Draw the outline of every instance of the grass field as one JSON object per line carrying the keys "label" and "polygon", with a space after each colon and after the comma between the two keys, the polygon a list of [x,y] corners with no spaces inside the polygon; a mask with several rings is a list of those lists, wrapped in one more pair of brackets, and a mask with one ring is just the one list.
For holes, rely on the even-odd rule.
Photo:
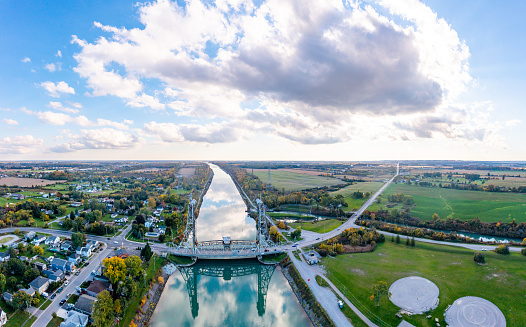
{"label": "grass field", "polygon": [[60,325],[64,320],[63,318],[57,317],[56,318],[52,318],[52,320],[48,323],[46,327],[59,327]]}
{"label": "grass field", "polygon": [[[318,176],[313,176],[305,174],[279,170],[271,170],[271,183],[276,189],[280,190],[284,188],[287,191],[297,191],[316,187],[331,186],[344,183],[341,180],[333,178]],[[267,183],[268,171],[266,170],[260,170],[258,171],[254,170],[254,173],[262,182]]]}
{"label": "grass field", "polygon": [[297,223],[293,223],[289,224],[290,226],[291,227],[295,229],[299,226],[301,226],[302,230],[312,231],[313,232],[322,233],[331,231],[335,229],[341,225],[341,221],[340,220],[332,219],[328,219],[320,221],[314,223],[310,222]]}
{"label": "grass field", "polygon": [[436,213],[443,219],[450,218],[457,218],[463,220],[469,220],[479,217],[482,221],[495,222],[501,220],[504,222],[510,222],[515,218],[517,222],[526,222],[526,194],[504,193],[497,193],[477,191],[471,191],[437,188],[433,188],[402,184],[391,184],[382,196],[384,200],[381,205],[374,204],[369,210],[376,210],[380,208],[385,208],[388,194],[402,193],[413,196],[416,205],[411,211],[412,216],[418,217],[423,220],[430,220],[433,214]]}
{"label": "grass field", "polygon": [[369,191],[372,195],[382,187],[384,183],[378,182],[361,182],[356,184],[346,186],[346,187],[334,192],[330,192],[331,196],[341,195],[344,196],[345,200],[348,205],[347,207],[342,207],[344,211],[354,211],[359,209],[367,200],[366,198],[360,199],[356,199],[351,196],[353,192],[359,191],[364,193]]}
{"label": "grass field", "polygon": [[477,296],[489,300],[499,307],[505,316],[508,326],[523,326],[526,319],[526,291],[526,272],[525,267],[526,257],[516,253],[509,255],[500,255],[493,252],[485,252],[487,265],[478,265],[472,261],[474,251],[454,247],[421,243],[417,243],[416,248],[408,247],[404,244],[396,244],[389,241],[379,245],[375,252],[338,256],[334,258],[324,258],[322,262],[328,272],[328,276],[353,303],[370,318],[374,314],[389,325],[397,326],[401,320],[394,315],[400,310],[390,302],[387,297],[383,298],[379,309],[369,298],[372,293],[372,285],[380,280],[387,282],[389,286],[398,279],[410,276],[419,276],[429,279],[437,285],[440,291],[438,307],[432,312],[433,322],[424,315],[418,315],[410,317],[404,316],[404,319],[416,326],[433,326],[434,318],[438,318],[443,322],[445,309],[457,299],[466,296]]}

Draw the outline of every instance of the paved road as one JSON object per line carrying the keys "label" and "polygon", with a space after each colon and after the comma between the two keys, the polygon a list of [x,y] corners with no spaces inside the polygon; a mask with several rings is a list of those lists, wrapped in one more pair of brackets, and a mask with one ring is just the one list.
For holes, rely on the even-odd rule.
{"label": "paved road", "polygon": [[296,259],[293,253],[289,249],[288,254],[298,271],[313,293],[317,300],[337,326],[353,326],[342,312],[337,303],[338,299],[330,289],[319,286],[315,279],[316,273],[305,263]]}

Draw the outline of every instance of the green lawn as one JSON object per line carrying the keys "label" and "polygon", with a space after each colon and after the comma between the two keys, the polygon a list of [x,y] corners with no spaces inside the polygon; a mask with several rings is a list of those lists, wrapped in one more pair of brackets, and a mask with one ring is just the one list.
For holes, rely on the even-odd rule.
{"label": "green lawn", "polygon": [[[317,187],[330,186],[344,183],[339,179],[320,176],[313,176],[305,174],[286,171],[275,170],[271,170],[271,184],[277,189],[282,191],[283,187],[286,191],[297,191]],[[268,175],[268,171],[258,170],[259,171],[254,170],[254,174],[262,181],[266,184]]]}
{"label": "green lawn", "polygon": [[418,217],[423,220],[431,220],[432,214],[437,213],[442,219],[451,218],[457,218],[463,220],[470,220],[478,217],[483,221],[492,222],[496,222],[500,220],[503,222],[511,222],[514,217],[517,222],[526,222],[526,194],[506,193],[497,193],[477,191],[456,190],[452,189],[424,187],[402,184],[391,184],[383,195],[383,200],[381,205],[374,204],[369,210],[375,210],[381,207],[385,207],[388,194],[402,193],[413,196],[416,205],[411,211],[412,216]]}
{"label": "green lawn", "polygon": [[59,327],[60,325],[60,324],[65,320],[59,317],[55,317],[57,318],[52,318],[52,320],[48,323],[46,327]]}
{"label": "green lawn", "polygon": [[53,302],[50,300],[45,300],[43,303],[42,300],[44,299],[41,299],[40,306],[39,305],[40,310],[44,310]]}
{"label": "green lawn", "polygon": [[[20,310],[20,311],[16,312],[15,314],[11,315],[8,314],[8,320],[6,324],[3,326],[8,327],[21,327],[26,320],[31,316],[28,312]],[[27,321],[29,322],[24,325],[28,326],[31,326],[30,321]]]}
{"label": "green lawn", "polygon": [[1,239],[0,238],[0,243],[2,244],[7,243],[7,242],[12,240],[13,239],[15,238],[13,237],[5,237]]}
{"label": "green lawn", "polygon": [[275,212],[268,212],[268,215],[273,218],[280,220],[285,219],[312,219],[315,218],[311,216],[307,216],[299,214],[294,214]]}
{"label": "green lawn", "polygon": [[79,297],[79,295],[75,294],[73,294],[68,298],[67,303],[75,304]]}
{"label": "green lawn", "polygon": [[[390,302],[387,297],[382,299],[379,309],[369,298],[372,294],[372,285],[379,281],[386,281],[389,286],[398,279],[410,276],[419,276],[429,279],[437,285],[440,291],[440,305],[432,312],[433,322],[435,317],[443,321],[445,309],[457,299],[466,296],[477,296],[489,300],[499,307],[505,316],[508,326],[522,326],[526,318],[526,312],[524,308],[526,304],[526,269],[526,257],[516,253],[509,255],[500,255],[493,252],[485,252],[487,265],[478,265],[473,262],[473,251],[457,247],[437,245],[417,242],[416,248],[408,247],[404,244],[396,244],[389,241],[379,245],[375,252],[346,255],[340,255],[335,258],[324,258],[322,262],[328,272],[328,276],[358,308],[377,324],[381,324],[377,319],[373,318],[373,314],[390,325],[397,326],[401,320],[394,315],[400,310]],[[404,319],[416,326],[433,326],[432,322],[423,315],[404,317]]]}
{"label": "green lawn", "polygon": [[322,233],[331,231],[335,229],[341,225],[341,221],[340,220],[332,219],[328,219],[320,221],[313,223],[314,222],[293,223],[289,224],[292,228],[296,229],[299,226],[301,226],[302,230],[306,230],[319,233]]}
{"label": "green lawn", "polygon": [[364,193],[369,191],[372,195],[382,187],[384,183],[378,182],[359,182],[352,185],[346,186],[346,187],[334,192],[329,192],[333,196],[340,195],[344,196],[346,202],[348,206],[341,208],[345,211],[355,211],[362,207],[364,203],[368,200],[368,198],[356,199],[352,197],[352,193],[359,191]]}

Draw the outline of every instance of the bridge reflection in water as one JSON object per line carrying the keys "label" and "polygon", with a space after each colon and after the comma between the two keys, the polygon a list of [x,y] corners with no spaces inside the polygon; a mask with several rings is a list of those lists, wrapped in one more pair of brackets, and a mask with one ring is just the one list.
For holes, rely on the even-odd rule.
{"label": "bridge reflection in water", "polygon": [[197,291],[198,276],[206,276],[222,278],[227,281],[233,278],[255,274],[257,275],[258,286],[257,309],[259,316],[264,316],[266,305],[266,298],[269,284],[272,276],[275,269],[275,265],[264,265],[255,260],[236,260],[230,261],[225,265],[225,261],[207,260],[199,260],[194,265],[187,267],[178,267],[183,277],[189,296],[192,315],[195,319],[198,315],[199,307]]}

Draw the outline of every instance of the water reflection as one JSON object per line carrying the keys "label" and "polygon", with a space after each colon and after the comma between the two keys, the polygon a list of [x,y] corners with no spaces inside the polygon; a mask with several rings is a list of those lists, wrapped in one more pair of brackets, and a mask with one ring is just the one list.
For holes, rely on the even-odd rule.
{"label": "water reflection", "polygon": [[151,321],[150,325],[155,327],[178,326],[310,326],[309,320],[290,288],[287,282],[281,273],[274,274],[275,267],[261,264],[255,260],[200,260],[194,266],[182,268],[170,277]]}
{"label": "water reflection", "polygon": [[196,238],[198,241],[219,240],[224,236],[228,236],[236,240],[256,240],[256,224],[254,219],[247,217],[246,206],[241,197],[230,176],[214,164],[209,164],[213,170],[214,176],[209,189],[204,198],[196,224]]}

